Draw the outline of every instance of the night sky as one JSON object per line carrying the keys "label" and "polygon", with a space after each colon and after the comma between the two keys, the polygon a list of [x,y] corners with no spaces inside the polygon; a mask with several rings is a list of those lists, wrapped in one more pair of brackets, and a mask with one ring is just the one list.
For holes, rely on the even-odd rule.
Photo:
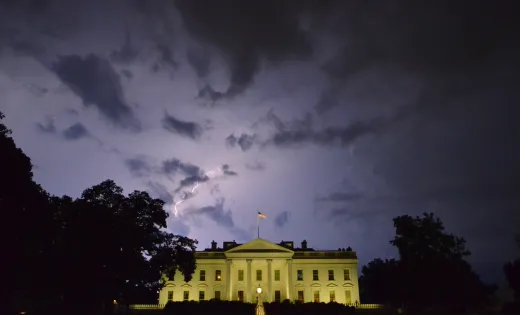
{"label": "night sky", "polygon": [[313,248],[325,249],[352,246],[363,264],[377,257],[396,257],[396,250],[388,243],[394,232],[391,219],[398,215],[434,212],[444,221],[448,230],[467,239],[474,266],[486,280],[500,281],[502,264],[515,255],[514,233],[520,233],[520,121],[518,116],[520,55],[514,24],[513,1],[488,1],[486,7],[477,1],[288,1],[111,1],[103,0],[0,1],[0,7],[0,110],[6,115],[5,124],[13,130],[13,139],[33,161],[35,180],[52,194],[78,197],[83,190],[110,177],[127,192],[145,190],[167,202],[169,230],[199,240],[199,248],[209,247],[211,240],[244,242],[256,237],[257,210],[268,216],[261,224],[261,236],[271,241],[292,240],[298,245],[305,238]]}

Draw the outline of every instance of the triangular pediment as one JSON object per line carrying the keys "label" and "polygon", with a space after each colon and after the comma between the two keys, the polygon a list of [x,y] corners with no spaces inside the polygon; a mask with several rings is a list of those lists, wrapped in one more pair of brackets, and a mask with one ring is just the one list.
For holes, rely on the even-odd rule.
{"label": "triangular pediment", "polygon": [[226,253],[262,253],[260,252],[271,253],[275,252],[284,253],[293,253],[293,251],[289,249],[260,238],[255,239],[249,242],[238,246],[226,251]]}

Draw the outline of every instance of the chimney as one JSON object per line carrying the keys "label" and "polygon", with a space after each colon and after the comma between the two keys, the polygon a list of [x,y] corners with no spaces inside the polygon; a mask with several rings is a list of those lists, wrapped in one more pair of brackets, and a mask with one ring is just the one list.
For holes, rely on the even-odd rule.
{"label": "chimney", "polygon": [[301,243],[301,248],[303,249],[307,249],[307,241],[305,240],[304,239]]}
{"label": "chimney", "polygon": [[353,249],[349,246],[346,250],[346,251],[351,252],[352,250]]}
{"label": "chimney", "polygon": [[211,249],[213,250],[217,250],[217,243],[213,240],[211,243]]}

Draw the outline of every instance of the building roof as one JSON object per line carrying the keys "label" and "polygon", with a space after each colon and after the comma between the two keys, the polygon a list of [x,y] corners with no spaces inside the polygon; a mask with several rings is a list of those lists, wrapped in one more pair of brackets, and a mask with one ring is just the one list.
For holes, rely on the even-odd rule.
{"label": "building roof", "polygon": [[196,252],[196,257],[199,258],[205,257],[210,258],[221,259],[227,256],[225,254],[237,253],[293,253],[293,258],[302,259],[319,259],[334,258],[357,259],[356,253],[349,248],[345,249],[331,250],[318,250],[306,247],[306,241],[302,242],[302,247],[296,248],[294,246],[294,242],[290,241],[283,241],[277,244],[261,238],[257,238],[249,242],[241,244],[234,241],[229,241],[223,242],[223,248],[218,247],[216,242],[212,241],[212,247]]}

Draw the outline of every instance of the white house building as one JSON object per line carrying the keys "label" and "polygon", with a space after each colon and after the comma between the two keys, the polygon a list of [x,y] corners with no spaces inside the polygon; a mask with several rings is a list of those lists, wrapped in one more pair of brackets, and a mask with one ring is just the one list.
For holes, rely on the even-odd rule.
{"label": "white house building", "polygon": [[346,304],[360,303],[357,268],[358,261],[356,254],[350,248],[326,251],[319,251],[307,247],[307,242],[303,241],[300,248],[294,248],[293,242],[283,242],[277,244],[258,238],[244,244],[238,244],[234,242],[224,242],[223,248],[218,248],[216,242],[212,242],[211,248],[195,253],[197,268],[191,281],[186,283],[183,276],[180,272],[176,273],[174,279],[169,278],[159,295],[159,304],[165,304],[169,301],[202,300],[217,299],[250,302],[256,302],[256,291],[257,287],[262,287],[262,299],[267,302],[289,300],[293,301],[298,300],[305,302],[328,302],[333,301]]}

